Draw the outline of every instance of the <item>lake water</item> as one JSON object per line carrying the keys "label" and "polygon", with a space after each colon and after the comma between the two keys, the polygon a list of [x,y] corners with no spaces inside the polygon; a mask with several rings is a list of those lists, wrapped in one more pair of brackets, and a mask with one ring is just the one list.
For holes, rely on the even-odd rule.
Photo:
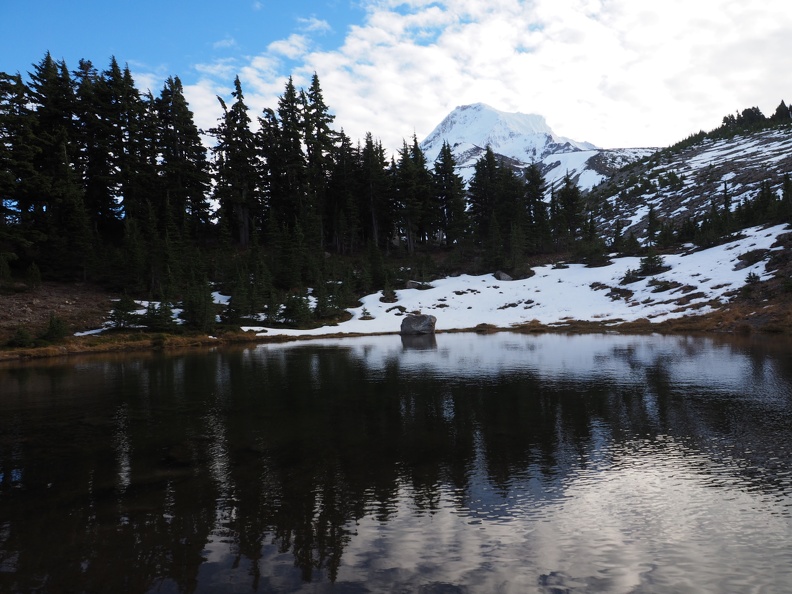
{"label": "lake water", "polygon": [[200,352],[92,357],[0,367],[0,592],[179,592],[692,593],[792,593],[792,344],[783,338],[715,338],[601,335],[443,335],[408,344],[397,336],[319,341]]}

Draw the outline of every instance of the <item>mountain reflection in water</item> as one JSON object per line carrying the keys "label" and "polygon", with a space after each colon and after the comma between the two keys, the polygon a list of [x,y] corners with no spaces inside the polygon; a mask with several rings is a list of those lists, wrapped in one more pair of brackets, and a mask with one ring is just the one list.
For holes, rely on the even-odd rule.
{"label": "mountain reflection in water", "polygon": [[792,590],[792,345],[781,340],[599,335],[457,335],[440,335],[416,345],[396,336],[317,341],[202,353],[90,358],[0,367],[0,592],[177,592],[728,592]]}

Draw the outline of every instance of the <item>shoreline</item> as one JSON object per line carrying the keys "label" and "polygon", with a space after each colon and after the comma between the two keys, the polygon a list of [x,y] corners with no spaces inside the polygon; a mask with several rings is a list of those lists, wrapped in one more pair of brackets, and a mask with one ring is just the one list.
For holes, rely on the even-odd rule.
{"label": "shoreline", "polygon": [[[251,331],[245,332],[230,332],[217,336],[156,333],[134,331],[126,332],[117,331],[83,336],[72,336],[62,343],[39,347],[7,348],[0,351],[0,364],[91,354],[113,354],[191,350],[221,346],[266,344],[296,342],[333,338],[358,338],[368,336],[400,335],[400,331],[389,332],[331,332],[316,334],[293,335],[279,334],[268,335]],[[484,334],[507,332],[526,334],[632,334],[636,335],[655,334],[671,335],[738,336],[760,335],[792,337],[791,311],[784,320],[751,320],[749,316],[725,309],[698,316],[686,316],[655,323],[645,318],[616,324],[587,320],[567,320],[553,324],[544,324],[534,321],[506,327],[486,324],[463,328],[437,329],[435,334],[475,333]]]}

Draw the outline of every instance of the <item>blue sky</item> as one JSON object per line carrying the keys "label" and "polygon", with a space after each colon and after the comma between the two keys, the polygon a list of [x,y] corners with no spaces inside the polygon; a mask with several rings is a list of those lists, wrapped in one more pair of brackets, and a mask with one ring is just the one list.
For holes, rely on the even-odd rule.
{"label": "blue sky", "polygon": [[754,105],[769,114],[781,100],[792,101],[792,83],[787,75],[792,48],[792,14],[785,0],[751,3],[733,0],[487,0],[333,0],[329,2],[249,0],[219,2],[172,0],[0,0],[0,71],[27,73],[47,50],[74,70],[80,58],[90,59],[99,69],[107,66],[111,55],[130,66],[138,87],[158,93],[166,76],[179,75],[200,127],[211,127],[219,115],[217,95],[228,97],[234,77],[239,74],[254,119],[263,107],[274,106],[289,74],[299,86],[307,86],[312,72],[318,72],[327,104],[336,115],[336,126],[358,140],[369,130],[393,151],[405,137],[425,137],[456,106],[484,101],[500,110],[542,114],[557,134],[605,147],[665,146],[696,132],[718,126],[723,115]]}
{"label": "blue sky", "polygon": [[317,3],[306,0],[277,1],[267,0],[232,0],[221,3],[215,2],[176,0],[39,0],[16,1],[6,0],[0,8],[0,18],[8,29],[0,55],[0,70],[7,72],[25,72],[49,50],[56,59],[65,59],[70,68],[75,68],[80,58],[90,59],[99,67],[106,66],[111,56],[138,69],[155,72],[164,70],[171,74],[189,78],[197,64],[205,64],[219,60],[259,54],[272,42],[313,27],[317,46],[333,47],[343,41],[343,34],[349,23],[363,15],[363,10],[348,2]]}

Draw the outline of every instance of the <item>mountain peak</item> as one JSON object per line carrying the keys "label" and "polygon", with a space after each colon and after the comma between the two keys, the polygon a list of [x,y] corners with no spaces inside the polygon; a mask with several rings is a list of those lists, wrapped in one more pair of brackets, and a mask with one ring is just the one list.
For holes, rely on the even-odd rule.
{"label": "mountain peak", "polygon": [[476,103],[455,107],[421,144],[430,163],[436,158],[444,142],[448,142],[455,154],[465,154],[490,146],[494,152],[523,162],[539,160],[552,153],[595,149],[594,145],[573,141],[556,135],[551,129],[543,115],[505,112],[484,103]]}

